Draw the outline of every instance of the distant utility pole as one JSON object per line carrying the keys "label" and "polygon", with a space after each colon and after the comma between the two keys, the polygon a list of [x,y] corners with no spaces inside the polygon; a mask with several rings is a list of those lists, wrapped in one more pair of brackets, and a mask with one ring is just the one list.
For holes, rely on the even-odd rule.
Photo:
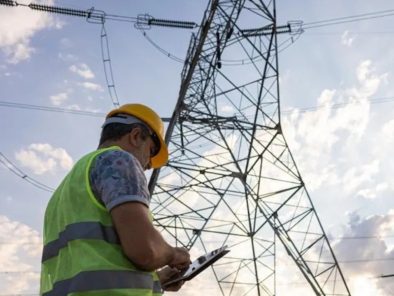
{"label": "distant utility pole", "polygon": [[178,101],[169,125],[166,138],[171,152],[169,164],[160,170],[154,170],[149,185],[153,196],[151,205],[157,226],[178,245],[209,251],[223,245],[228,245],[232,251],[213,266],[213,273],[222,295],[276,295],[276,241],[282,244],[315,295],[351,295],[348,287],[282,132],[279,93],[278,50],[278,35],[282,33],[288,37],[300,30],[295,22],[277,27],[276,20],[275,1],[271,0],[211,0],[205,13],[198,33],[192,37],[183,71]]}

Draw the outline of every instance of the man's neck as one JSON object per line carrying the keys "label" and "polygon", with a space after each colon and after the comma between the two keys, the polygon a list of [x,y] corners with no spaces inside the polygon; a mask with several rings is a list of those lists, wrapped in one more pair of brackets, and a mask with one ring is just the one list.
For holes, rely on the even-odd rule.
{"label": "man's neck", "polygon": [[121,142],[117,141],[108,141],[101,143],[98,147],[98,149],[102,149],[107,148],[114,146],[117,146],[124,150],[128,150],[124,148]]}

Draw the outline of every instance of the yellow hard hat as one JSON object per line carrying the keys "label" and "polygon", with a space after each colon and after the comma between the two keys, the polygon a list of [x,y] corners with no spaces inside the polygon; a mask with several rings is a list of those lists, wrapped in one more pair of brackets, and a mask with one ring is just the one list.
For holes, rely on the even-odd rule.
{"label": "yellow hard hat", "polygon": [[146,124],[150,128],[155,132],[160,142],[160,150],[156,155],[151,158],[151,162],[152,168],[158,168],[166,164],[168,160],[168,149],[166,144],[164,140],[165,135],[164,130],[164,125],[159,115],[150,108],[144,105],[140,104],[125,104],[116,109],[112,110],[107,114],[106,118],[112,117],[118,114],[127,114],[132,116],[140,120]]}

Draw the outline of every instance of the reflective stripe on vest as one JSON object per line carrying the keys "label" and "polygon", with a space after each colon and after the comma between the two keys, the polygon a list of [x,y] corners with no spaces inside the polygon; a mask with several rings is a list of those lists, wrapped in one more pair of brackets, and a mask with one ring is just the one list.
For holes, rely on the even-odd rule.
{"label": "reflective stripe on vest", "polygon": [[120,244],[118,236],[113,227],[105,226],[98,222],[80,222],[72,224],[66,226],[65,230],[60,233],[58,239],[52,241],[45,245],[43,249],[42,262],[47,260],[58,255],[59,251],[63,248],[67,246],[70,241],[81,239],[96,239],[103,240],[109,243],[116,244]]}
{"label": "reflective stripe on vest", "polygon": [[152,275],[148,273],[143,273],[136,271],[86,271],[80,273],[73,278],[56,282],[52,290],[42,295],[43,296],[65,296],[74,292],[79,292],[99,290],[122,289],[145,289],[153,291],[153,293],[161,293],[161,287],[159,281],[152,282]]}

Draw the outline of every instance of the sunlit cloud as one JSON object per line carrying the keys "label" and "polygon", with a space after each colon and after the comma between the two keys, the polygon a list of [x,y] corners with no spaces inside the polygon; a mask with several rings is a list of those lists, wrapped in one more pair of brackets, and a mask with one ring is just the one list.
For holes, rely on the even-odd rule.
{"label": "sunlit cloud", "polygon": [[377,175],[380,167],[379,160],[374,160],[370,163],[362,166],[358,168],[354,167],[350,168],[344,173],[343,178],[343,183],[347,185],[343,188],[348,192],[351,192],[358,188],[367,182],[373,181],[373,177]]}
{"label": "sunlit cloud", "polygon": [[3,274],[0,278],[0,285],[3,294],[16,294],[29,293],[34,290],[38,291],[40,258],[42,249],[42,242],[41,235],[35,230],[20,222],[10,220],[8,217],[0,215],[0,264]]}
{"label": "sunlit cloud", "polygon": [[229,105],[222,105],[220,108],[220,110],[221,112],[230,114],[235,113],[235,109],[231,106]]}
{"label": "sunlit cloud", "polygon": [[382,192],[384,192],[389,189],[389,184],[386,182],[382,182],[371,188],[360,189],[356,194],[358,196],[360,196],[366,199],[374,199],[378,197]]}
{"label": "sunlit cloud", "polygon": [[31,170],[36,174],[39,175],[49,172],[53,173],[57,169],[69,170],[73,165],[73,161],[69,154],[67,153],[65,149],[52,147],[50,144],[38,143],[36,144],[30,144],[26,149],[21,149],[15,153],[15,157],[23,167],[29,168]]}
{"label": "sunlit cloud", "polygon": [[78,59],[75,55],[67,53],[60,53],[62,52],[58,53],[58,55],[59,59],[60,59],[66,62],[74,62],[78,60]]}
{"label": "sunlit cloud", "polygon": [[382,130],[382,135],[385,139],[386,141],[391,143],[394,142],[394,120],[391,120],[383,125]]}
{"label": "sunlit cloud", "polygon": [[346,46],[349,47],[351,47],[352,46],[355,39],[355,37],[353,36],[351,36],[350,32],[346,30],[346,32],[345,30],[341,37],[341,43]]}
{"label": "sunlit cloud", "polygon": [[55,95],[50,96],[50,99],[53,105],[58,106],[62,105],[68,98],[68,94],[66,92],[62,92]]}
{"label": "sunlit cloud", "polygon": [[84,83],[80,83],[80,85],[89,90],[102,92],[103,91],[104,91],[103,87],[100,85],[95,83],[89,82],[82,82]]}
{"label": "sunlit cloud", "polygon": [[[394,228],[394,211],[392,210],[384,215],[375,215],[367,217],[362,217],[356,213],[349,214],[349,221],[345,228],[344,237],[337,240],[334,244],[334,250],[339,261],[345,261],[342,265],[344,271],[353,295],[367,296],[372,295],[390,296],[394,290],[394,281],[384,281],[378,277],[383,274],[392,274],[392,258],[394,258],[394,250],[388,246],[388,240]],[[348,239],[350,238],[360,238],[358,239]]]}
{"label": "sunlit cloud", "polygon": [[[58,20],[52,16],[28,9],[12,7],[5,7],[0,10],[0,49],[4,54],[8,63],[15,64],[30,58],[35,51],[34,47],[31,45],[31,41],[34,35],[47,28],[62,28]],[[47,1],[46,4],[52,5],[54,1]]]}
{"label": "sunlit cloud", "polygon": [[72,65],[69,67],[70,71],[77,74],[82,77],[86,79],[92,79],[96,76],[94,74],[88,66],[88,65],[82,63],[78,65]]}
{"label": "sunlit cloud", "polygon": [[[313,191],[319,188],[324,184],[326,186],[335,185],[343,181],[343,175],[359,175],[363,178],[371,179],[360,172],[346,168],[345,172],[343,167],[354,167],[353,158],[338,158],[339,155],[347,153],[354,149],[355,145],[359,146],[370,122],[370,103],[369,98],[376,93],[381,85],[386,82],[387,74],[377,75],[370,60],[364,60],[357,66],[355,73],[358,82],[355,86],[343,89],[327,89],[323,90],[317,100],[318,109],[310,112],[301,112],[296,108],[288,115],[283,118],[283,130],[287,140],[309,190]],[[379,158],[368,161],[373,164],[369,173],[376,174],[379,168]],[[355,190],[358,186],[355,179],[350,189]],[[342,108],[332,108],[337,103],[343,104]],[[363,165],[358,165],[362,170]]]}

